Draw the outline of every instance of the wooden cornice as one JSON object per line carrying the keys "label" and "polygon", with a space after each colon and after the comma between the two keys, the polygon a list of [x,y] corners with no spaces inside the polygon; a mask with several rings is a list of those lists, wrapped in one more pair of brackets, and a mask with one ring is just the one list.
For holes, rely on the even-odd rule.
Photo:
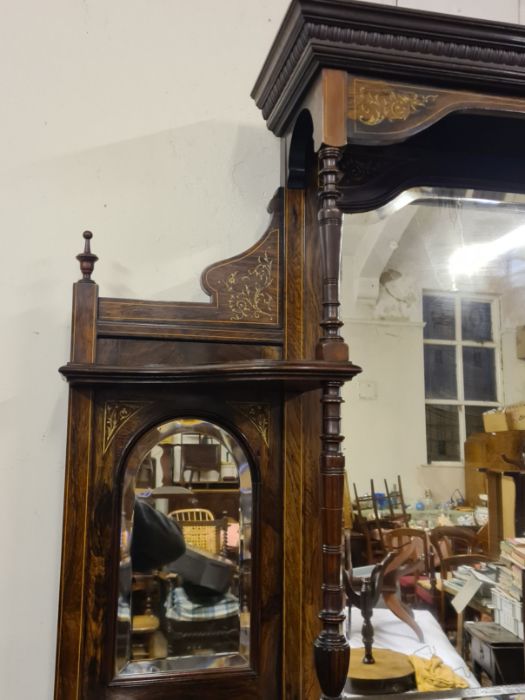
{"label": "wooden cornice", "polygon": [[346,382],[350,380],[362,370],[348,361],[335,362],[318,360],[304,361],[250,360],[244,361],[201,365],[166,367],[165,366],[135,367],[108,366],[92,364],[69,363],[59,369],[72,385],[125,384],[211,384],[231,382],[280,382],[295,391],[306,391],[318,388],[326,381]]}
{"label": "wooden cornice", "polygon": [[385,6],[350,0],[292,0],[291,4],[252,92],[252,96],[267,122],[267,127],[281,137],[322,68],[341,69],[351,73],[456,89],[467,89],[499,95],[525,95],[525,28],[521,26]]}

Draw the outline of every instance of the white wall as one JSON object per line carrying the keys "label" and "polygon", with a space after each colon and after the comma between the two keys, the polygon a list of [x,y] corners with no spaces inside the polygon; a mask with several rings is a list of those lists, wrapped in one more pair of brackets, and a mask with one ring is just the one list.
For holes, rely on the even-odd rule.
{"label": "white wall", "polygon": [[[101,257],[94,276],[103,294],[198,299],[200,270],[208,263],[244,249],[265,229],[265,205],[278,183],[279,146],[248,96],[286,7],[288,0],[195,0],[187,4],[176,0],[21,0],[3,3],[0,30],[2,105],[0,112],[0,224],[2,232],[2,366],[0,416],[3,457],[0,461],[3,504],[0,526],[2,629],[0,637],[0,697],[12,700],[47,700],[52,697],[58,592],[67,390],[56,369],[68,359],[71,283],[80,276],[74,256],[80,251],[82,229],[94,229],[93,249]],[[399,4],[519,22],[518,0],[424,0]]]}

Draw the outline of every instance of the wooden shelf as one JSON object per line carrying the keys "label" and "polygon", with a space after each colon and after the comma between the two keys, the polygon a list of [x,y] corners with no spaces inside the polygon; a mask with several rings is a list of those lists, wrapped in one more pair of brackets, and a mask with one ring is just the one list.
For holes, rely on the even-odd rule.
{"label": "wooden shelf", "polygon": [[331,362],[318,360],[304,361],[251,360],[227,363],[169,367],[165,366],[137,367],[107,366],[84,363],[68,363],[59,370],[72,385],[131,384],[184,384],[246,382],[275,382],[284,384],[288,388],[299,391],[306,391],[318,388],[328,381],[343,382],[350,380],[362,370],[350,362]]}

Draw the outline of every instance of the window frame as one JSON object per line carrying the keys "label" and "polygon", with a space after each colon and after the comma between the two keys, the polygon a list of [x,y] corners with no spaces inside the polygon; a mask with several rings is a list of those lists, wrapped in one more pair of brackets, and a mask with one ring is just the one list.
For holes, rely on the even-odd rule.
{"label": "window frame", "polygon": [[[446,460],[430,460],[427,447],[426,463],[430,466],[448,466],[455,467],[464,466],[464,444],[467,438],[466,431],[466,417],[465,406],[480,406],[488,409],[502,407],[503,395],[500,307],[499,296],[469,292],[449,292],[426,289],[422,291],[422,304],[425,296],[443,297],[454,300],[455,330],[455,338],[451,340],[425,338],[423,330],[423,354],[425,345],[432,345],[451,346],[455,347],[457,399],[440,399],[426,398],[426,385],[424,381],[425,403],[425,426],[426,424],[426,405],[447,406],[457,406],[459,422],[459,447],[460,461]],[[496,391],[496,401],[465,400],[463,353],[463,347],[473,347],[494,349],[494,364]],[[462,312],[461,305],[462,301],[476,301],[490,304],[491,316],[492,341],[483,341],[463,340],[462,329]],[[426,323],[423,318],[423,329]]]}

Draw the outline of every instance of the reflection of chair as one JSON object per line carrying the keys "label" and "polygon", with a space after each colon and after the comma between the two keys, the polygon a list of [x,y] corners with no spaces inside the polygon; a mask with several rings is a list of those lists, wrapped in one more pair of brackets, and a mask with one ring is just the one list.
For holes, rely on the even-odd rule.
{"label": "reflection of chair", "polygon": [[476,533],[466,528],[455,526],[435,527],[430,534],[430,539],[439,561],[441,572],[441,592],[440,621],[444,628],[446,624],[446,592],[443,583],[458,567],[466,565],[471,566],[480,563],[494,561],[491,558],[479,552],[479,545]]}
{"label": "reflection of chair", "polygon": [[417,554],[417,564],[412,571],[399,577],[399,586],[403,602],[412,603],[422,601],[432,608],[437,607],[436,580],[433,558],[429,545],[427,533],[420,529],[403,527],[385,533],[385,538],[389,549],[397,549],[410,542],[414,542]]}
{"label": "reflection of chair", "polygon": [[[362,533],[365,539],[366,553],[366,559],[369,564],[381,561],[387,553],[384,540],[384,530],[391,530],[398,526],[394,521],[379,517],[377,510],[374,506],[374,499],[370,496],[358,496],[356,484],[354,483],[354,488],[356,512],[353,519],[354,523],[354,529]],[[368,510],[368,514],[364,513]],[[369,512],[374,509],[372,513]]]}
{"label": "reflection of chair", "polygon": [[[177,655],[232,652],[239,649],[239,599],[228,590],[235,575],[234,565],[217,556],[211,557],[197,554],[197,560],[193,560],[191,552],[185,554],[187,563],[182,564],[183,558],[174,563],[186,583],[172,588],[167,600],[166,629],[170,654]],[[211,511],[203,509],[184,509],[169,513],[181,526],[186,544],[190,548],[200,550],[208,555],[220,555],[226,558],[228,542],[227,538],[228,518],[215,519]],[[188,597],[187,581],[196,585],[198,596],[203,599],[193,603]],[[207,587],[212,580],[216,586],[206,594],[201,586]],[[200,559],[208,562],[205,567]]]}
{"label": "reflection of chair", "polygon": [[[215,443],[202,443],[198,444],[181,444],[181,480],[191,484],[194,480],[195,474],[200,482],[202,472],[216,471],[220,480],[221,468],[221,449],[219,444]],[[188,481],[185,477],[186,472],[190,472]]]}
{"label": "reflection of chair", "polygon": [[225,517],[215,520],[212,512],[205,509],[185,509],[172,511],[168,516],[177,520],[182,529],[185,542],[190,547],[195,548],[214,555],[221,554],[225,555],[227,548],[227,535],[228,519]]}
{"label": "reflection of chair", "polygon": [[162,643],[163,637],[156,634],[160,626],[160,620],[153,608],[153,598],[158,598],[159,593],[156,578],[149,574],[140,574],[134,573],[132,583],[132,606],[134,610],[132,617],[132,656],[134,660],[149,658],[153,658],[165,655],[165,648],[159,650],[159,646],[164,647]]}

